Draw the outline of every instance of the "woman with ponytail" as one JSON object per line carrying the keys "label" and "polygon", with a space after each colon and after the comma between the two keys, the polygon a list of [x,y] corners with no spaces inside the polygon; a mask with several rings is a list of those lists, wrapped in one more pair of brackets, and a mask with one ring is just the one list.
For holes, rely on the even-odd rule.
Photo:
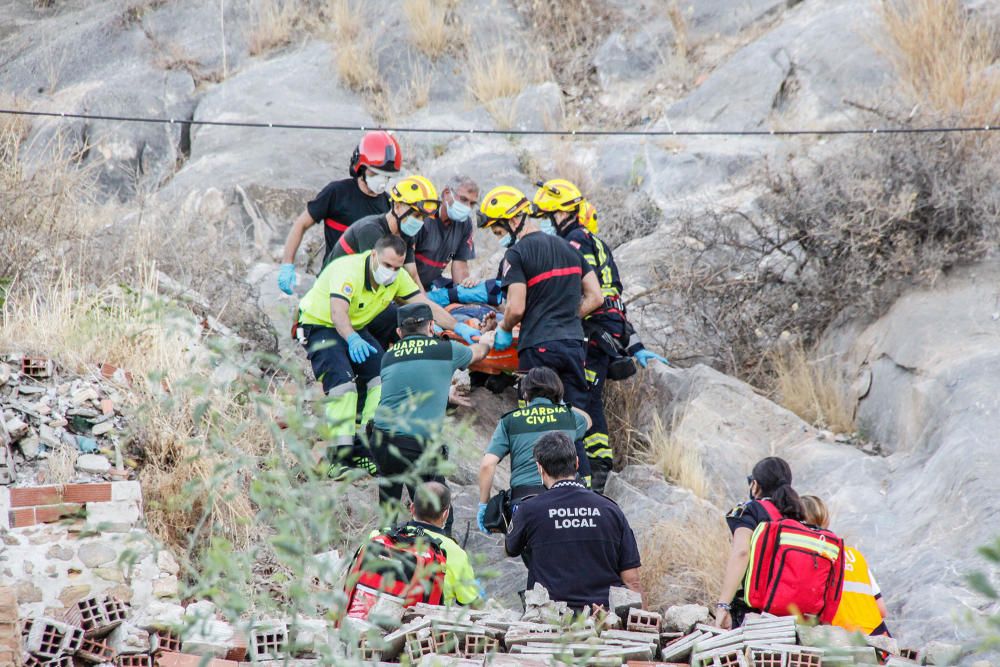
{"label": "woman with ponytail", "polygon": [[749,547],[752,534],[759,523],[771,520],[771,514],[761,501],[770,501],[783,518],[789,518],[801,521],[805,518],[804,509],[799,496],[791,486],[792,474],[788,462],[778,457],[769,457],[757,462],[748,478],[750,499],[734,508],[726,517],[727,524],[733,535],[732,544],[723,579],[722,590],[715,610],[717,627],[728,629],[739,626],[748,610],[740,594],[741,583],[749,561]]}

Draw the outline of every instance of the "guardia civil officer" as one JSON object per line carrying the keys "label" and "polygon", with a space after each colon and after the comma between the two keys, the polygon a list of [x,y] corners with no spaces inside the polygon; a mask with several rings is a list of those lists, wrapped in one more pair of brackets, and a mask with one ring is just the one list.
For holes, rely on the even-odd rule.
{"label": "guardia civil officer", "polygon": [[565,179],[553,179],[540,184],[533,200],[536,215],[542,216],[541,231],[555,234],[569,242],[593,268],[600,283],[603,302],[584,319],[583,326],[587,338],[585,376],[589,386],[585,404],[579,406],[591,416],[594,424],[583,438],[592,473],[592,488],[602,492],[613,462],[613,453],[609,443],[608,428],[603,405],[603,391],[612,362],[632,356],[644,369],[651,360],[667,364],[667,359],[646,349],[626,317],[625,305],[621,298],[623,284],[610,247],[581,223],[590,222],[596,227],[596,209],[586,201],[577,186]]}
{"label": "guardia civil officer", "polygon": [[578,459],[573,442],[563,432],[545,434],[535,445],[535,458],[540,476],[547,491],[523,502],[513,516],[511,528],[504,544],[509,557],[528,553],[528,589],[538,582],[544,586],[553,600],[565,602],[577,612],[592,605],[608,606],[610,586],[624,586],[642,593],[639,575],[640,556],[634,535],[623,513],[613,501],[589,489],[575,480]]}
{"label": "guardia civil officer", "polygon": [[[524,498],[537,495],[545,490],[534,459],[534,446],[542,436],[553,431],[562,432],[575,441],[579,441],[590,425],[590,418],[582,410],[563,405],[563,386],[557,374],[547,367],[535,367],[520,381],[520,392],[527,405],[511,411],[501,417],[481,462],[479,476],[480,499],[477,521],[480,531],[487,532],[484,522],[488,502],[498,464],[505,457],[510,456],[510,480],[511,506],[514,511]],[[578,456],[583,454],[582,449],[577,449]]]}
{"label": "guardia civil officer", "polygon": [[351,157],[349,168],[350,178],[330,182],[306,207],[293,224],[286,239],[278,281],[279,289],[287,294],[292,294],[297,281],[295,270],[295,257],[306,230],[322,220],[325,240],[324,267],[331,261],[333,249],[341,236],[355,221],[373,214],[383,214],[389,211],[390,203],[386,192],[389,180],[397,175],[402,166],[402,153],[396,139],[386,131],[373,131],[365,134]]}
{"label": "guardia civil officer", "polygon": [[[366,329],[372,320],[393,302],[422,303],[431,309],[440,327],[455,330],[457,323],[449,313],[429,301],[407,272],[401,271],[405,250],[403,240],[390,234],[379,240],[373,250],[334,260],[323,270],[313,286],[299,304],[299,326],[305,334],[308,357],[317,380],[321,382],[326,396],[327,434],[332,442],[326,453],[330,463],[351,463],[374,474],[374,464],[355,440],[359,389],[364,389],[366,396],[362,404],[361,423],[365,424],[374,414],[382,390],[379,371],[384,350]],[[334,465],[329,472],[335,474]]]}
{"label": "guardia civil officer", "polygon": [[[401,500],[403,486],[409,489],[410,499],[414,498],[414,479],[445,483],[445,479],[435,468],[436,461],[420,460],[428,446],[439,437],[445,416],[453,372],[481,360],[489,353],[493,340],[493,332],[483,333],[479,341],[470,346],[433,336],[434,313],[427,302],[402,305],[397,311],[399,340],[386,352],[381,361],[381,397],[375,415],[375,430],[372,442],[372,451],[378,465],[380,480],[380,503]],[[453,520],[450,515],[445,529],[449,534]],[[443,448],[439,456],[447,459],[447,448]]]}

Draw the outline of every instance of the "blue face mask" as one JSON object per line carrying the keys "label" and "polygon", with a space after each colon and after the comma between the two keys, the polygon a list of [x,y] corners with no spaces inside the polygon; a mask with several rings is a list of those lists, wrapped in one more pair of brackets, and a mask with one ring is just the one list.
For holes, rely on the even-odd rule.
{"label": "blue face mask", "polygon": [[469,219],[471,212],[471,208],[464,203],[456,199],[454,199],[451,203],[447,204],[447,212],[448,218],[459,222],[463,222]]}
{"label": "blue face mask", "polygon": [[551,220],[546,218],[539,221],[539,227],[542,232],[546,234],[552,235],[556,235],[556,230]]}
{"label": "blue face mask", "polygon": [[412,237],[419,233],[423,226],[423,220],[411,215],[404,219],[400,225],[401,232],[406,235]]}
{"label": "blue face mask", "polygon": [[500,245],[505,248],[509,248],[513,243],[513,238],[509,234],[500,238],[499,241]]}

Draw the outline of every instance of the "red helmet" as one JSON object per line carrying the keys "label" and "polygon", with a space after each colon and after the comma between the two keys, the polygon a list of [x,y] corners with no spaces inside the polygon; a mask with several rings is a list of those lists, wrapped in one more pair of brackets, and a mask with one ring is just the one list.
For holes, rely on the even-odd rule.
{"label": "red helmet", "polygon": [[402,165],[402,156],[400,147],[397,141],[388,131],[372,131],[365,134],[352,156],[349,170],[351,177],[357,178],[363,173],[361,167],[368,166],[384,171],[398,172]]}

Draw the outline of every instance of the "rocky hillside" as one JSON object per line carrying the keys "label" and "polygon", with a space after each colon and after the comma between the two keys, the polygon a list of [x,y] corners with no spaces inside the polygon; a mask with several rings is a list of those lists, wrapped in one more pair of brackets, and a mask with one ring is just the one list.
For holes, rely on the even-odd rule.
{"label": "rocky hillside", "polygon": [[[617,129],[679,131],[834,130],[988,120],[995,111],[998,59],[976,27],[998,19],[995,3],[983,0],[914,1],[924,14],[893,11],[877,0],[676,0],[671,2],[494,0],[212,2],[208,0],[13,0],[0,6],[0,106],[27,110],[215,121],[441,128],[431,133],[398,132],[406,169],[438,181],[466,172],[485,188],[506,182],[530,191],[539,177],[567,177],[578,182],[600,211],[602,234],[614,243],[633,317],[648,343],[676,361],[678,367],[647,372],[631,406],[619,408],[645,443],[667,441],[690,468],[665,480],[662,467],[628,466],[608,486],[648,544],[654,544],[666,518],[676,526],[712,522],[745,495],[744,477],[757,458],[776,453],[791,461],[798,489],[828,499],[835,527],[868,554],[890,607],[890,626],[903,643],[973,639],[978,634],[966,615],[996,614],[997,604],[970,591],[964,576],[986,566],[975,550],[998,535],[1000,462],[991,434],[998,410],[996,265],[991,253],[1000,207],[991,140],[919,135],[920,149],[877,136],[553,136],[473,133],[478,130]],[[330,180],[343,177],[360,133],[32,117],[23,123],[1,116],[6,193],[40,192],[0,212],[0,289],[10,284],[10,302],[44,293],[60,263],[82,272],[81,294],[132,281],[155,261],[159,291],[199,314],[212,332],[239,339],[243,351],[267,352],[304,365],[287,334],[297,301],[278,292],[276,278],[285,233],[308,199]],[[791,339],[813,347],[836,372],[854,432],[843,437],[807,423],[734,375],[766,388],[768,354]],[[455,452],[461,521],[473,515],[474,468],[484,439],[509,400],[477,389],[471,429]],[[505,571],[491,591],[510,600],[520,564],[502,559],[497,543],[474,534],[468,542]],[[49,342],[19,334],[6,319],[0,354],[57,353]],[[323,238],[313,229],[299,258],[299,296],[310,286]],[[500,250],[490,235],[480,234],[476,272],[492,275]],[[38,189],[45,174],[85,174],[88,186]],[[952,80],[920,73],[918,55],[932,52]],[[857,222],[878,221],[868,241],[842,251]],[[837,267],[863,267],[879,280],[846,282]],[[805,188],[856,177],[851,193]],[[955,179],[928,177],[926,165],[938,165]],[[667,567],[659,585],[671,592],[676,572]],[[938,6],[964,19],[934,22]],[[39,202],[62,202],[58,212],[40,212]],[[969,48],[943,48],[948,34]]]}

